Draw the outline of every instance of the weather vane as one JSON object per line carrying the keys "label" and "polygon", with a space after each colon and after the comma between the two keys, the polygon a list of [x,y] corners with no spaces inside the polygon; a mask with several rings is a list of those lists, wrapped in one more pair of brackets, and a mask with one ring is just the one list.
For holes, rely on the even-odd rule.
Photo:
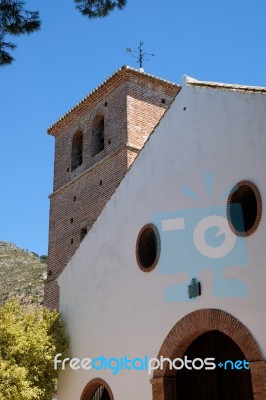
{"label": "weather vane", "polygon": [[133,53],[138,53],[138,55],[136,55],[132,54],[133,57],[137,58],[137,62],[139,65],[140,69],[144,68],[143,67],[143,61],[148,61],[151,59],[147,59],[143,57],[146,55],[151,56],[155,56],[155,54],[147,53],[143,51],[142,47],[144,43],[142,42],[141,41],[139,47],[138,45],[138,50],[134,50],[130,48],[126,48],[126,52]]}

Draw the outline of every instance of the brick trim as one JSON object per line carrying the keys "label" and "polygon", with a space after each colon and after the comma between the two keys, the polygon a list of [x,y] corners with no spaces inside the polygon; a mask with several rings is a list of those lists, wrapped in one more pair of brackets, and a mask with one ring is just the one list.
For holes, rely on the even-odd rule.
{"label": "brick trim", "polygon": [[[160,236],[159,232],[157,228],[154,224],[149,223],[149,224],[144,225],[140,231],[137,238],[135,250],[137,263],[142,272],[149,272],[153,270],[157,265],[160,255],[161,247]],[[144,232],[149,229],[152,229],[156,239],[156,255],[154,260],[152,264],[148,267],[144,267],[141,260],[140,254],[140,241]]]}
{"label": "brick trim", "polygon": [[[182,357],[188,347],[197,337],[206,332],[212,330],[217,330],[229,336],[240,348],[248,361],[254,361],[263,360],[263,357],[259,347],[248,328],[233,316],[219,309],[202,309],[193,312],[187,315],[178,322],[171,330],[164,341],[157,357],[159,358],[160,356],[167,357],[172,359]],[[154,378],[160,376],[170,376],[176,373],[174,370],[168,370],[165,363],[165,367],[163,370],[154,372]]]}
{"label": "brick trim", "polygon": [[81,395],[80,400],[91,400],[97,388],[101,385],[103,385],[107,390],[111,400],[114,400],[114,398],[111,390],[109,386],[105,381],[100,378],[94,378],[86,385]]}
{"label": "brick trim", "polygon": [[[245,237],[249,236],[255,232],[260,222],[262,213],[262,202],[261,198],[260,193],[256,185],[252,182],[247,180],[245,180],[238,182],[233,188],[228,197],[227,203],[227,207],[226,209],[228,222],[231,229],[236,235],[241,237]],[[240,187],[246,186],[250,188],[253,192],[255,196],[257,204],[257,213],[255,221],[252,227],[248,230],[244,232],[240,232],[236,230],[231,220],[230,207],[232,200],[233,196],[237,189],[242,188]]]}
{"label": "brick trim", "polygon": [[[232,315],[224,311],[217,309],[200,309],[187,315],[175,324],[165,339],[156,358],[164,357],[172,359],[177,358],[182,358],[189,345],[200,335],[208,331],[217,330],[225,334],[229,337],[240,347],[246,358],[250,362],[251,376],[254,396],[254,400],[265,400],[266,396],[266,364],[260,349],[256,341],[248,328]],[[153,396],[153,400],[171,400],[176,398],[176,388],[175,383],[176,371],[168,369],[166,363],[163,370],[155,370],[151,380]]]}
{"label": "brick trim", "polygon": [[176,399],[176,379],[172,377],[160,377],[162,378],[151,379],[152,389],[152,398],[157,400]]}
{"label": "brick trim", "polygon": [[264,361],[254,361],[249,364],[249,365],[251,372],[252,384],[253,388],[254,400],[265,400],[266,396],[266,362]]}

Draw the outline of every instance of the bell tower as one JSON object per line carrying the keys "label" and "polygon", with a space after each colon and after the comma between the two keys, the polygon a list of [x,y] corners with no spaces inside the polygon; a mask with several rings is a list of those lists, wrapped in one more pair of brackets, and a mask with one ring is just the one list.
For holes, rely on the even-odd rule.
{"label": "bell tower", "polygon": [[49,247],[48,252],[48,273],[45,288],[45,305],[51,308],[57,308],[59,303],[59,289],[56,280],[75,252],[118,186],[146,141],[181,88],[175,84],[131,68],[124,65],[83,99],[48,129],[48,133],[55,137],[54,181],[53,192],[50,197]]}

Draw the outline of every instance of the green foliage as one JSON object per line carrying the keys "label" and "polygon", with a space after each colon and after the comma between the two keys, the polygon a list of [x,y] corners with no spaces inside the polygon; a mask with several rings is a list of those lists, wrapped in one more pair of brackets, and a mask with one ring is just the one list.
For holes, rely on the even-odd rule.
{"label": "green foliage", "polygon": [[41,255],[40,258],[41,262],[46,263],[47,263],[48,257],[47,255]]}
{"label": "green foliage", "polygon": [[77,5],[76,8],[84,15],[90,18],[104,17],[109,15],[111,11],[112,11],[116,8],[121,9],[126,5],[127,0],[119,0],[115,1],[107,0],[74,0]]}
{"label": "green foliage", "polygon": [[[9,52],[12,51],[17,47],[14,43],[5,41],[5,37],[7,34],[14,35],[28,34],[40,29],[41,22],[40,20],[38,11],[29,11],[24,8],[25,4],[23,1],[13,0],[0,0],[0,66],[11,64],[14,59]],[[74,0],[77,9],[84,15],[89,18],[106,17],[116,8],[121,9],[126,5],[127,0],[118,0],[114,1],[110,0]]]}
{"label": "green foliage", "polygon": [[54,356],[58,353],[62,353],[64,357],[68,346],[68,342],[64,334],[64,331],[58,311],[50,311],[44,308],[40,308],[30,313],[24,311],[20,305],[15,301],[10,301],[0,308],[0,400],[50,400],[55,394],[55,387],[57,379],[57,372],[53,366],[53,362]]}
{"label": "green foliage", "polygon": [[13,58],[8,51],[12,51],[15,49],[16,45],[10,42],[6,42],[4,38],[5,38],[6,34],[17,35],[34,32],[40,28],[40,24],[39,13],[36,11],[29,11],[24,8],[24,2],[15,0],[0,0],[0,65],[4,65],[11,64],[14,59]]}

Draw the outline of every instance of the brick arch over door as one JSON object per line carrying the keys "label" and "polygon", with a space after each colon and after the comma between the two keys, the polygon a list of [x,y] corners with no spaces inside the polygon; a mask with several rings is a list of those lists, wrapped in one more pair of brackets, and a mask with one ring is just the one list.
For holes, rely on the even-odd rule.
{"label": "brick arch over door", "polygon": [[81,395],[80,400],[91,400],[97,388],[102,385],[103,386],[104,386],[108,393],[111,400],[114,400],[114,398],[111,390],[109,386],[105,381],[100,378],[94,378],[96,379],[92,379],[85,387]]}
{"label": "brick arch over door", "polygon": [[[189,345],[198,337],[206,332],[216,330],[225,334],[233,340],[237,344],[244,354],[246,358],[250,363],[254,396],[254,400],[266,400],[266,365],[259,347],[253,336],[247,327],[232,315],[221,310],[215,309],[202,309],[193,312],[187,315],[175,324],[165,339],[158,354],[157,358],[163,357],[172,359],[177,358],[182,358]],[[155,370],[151,381],[153,388],[153,400],[176,400],[175,389],[176,384],[175,379],[176,371],[167,368],[167,363],[164,363],[164,370]]]}

